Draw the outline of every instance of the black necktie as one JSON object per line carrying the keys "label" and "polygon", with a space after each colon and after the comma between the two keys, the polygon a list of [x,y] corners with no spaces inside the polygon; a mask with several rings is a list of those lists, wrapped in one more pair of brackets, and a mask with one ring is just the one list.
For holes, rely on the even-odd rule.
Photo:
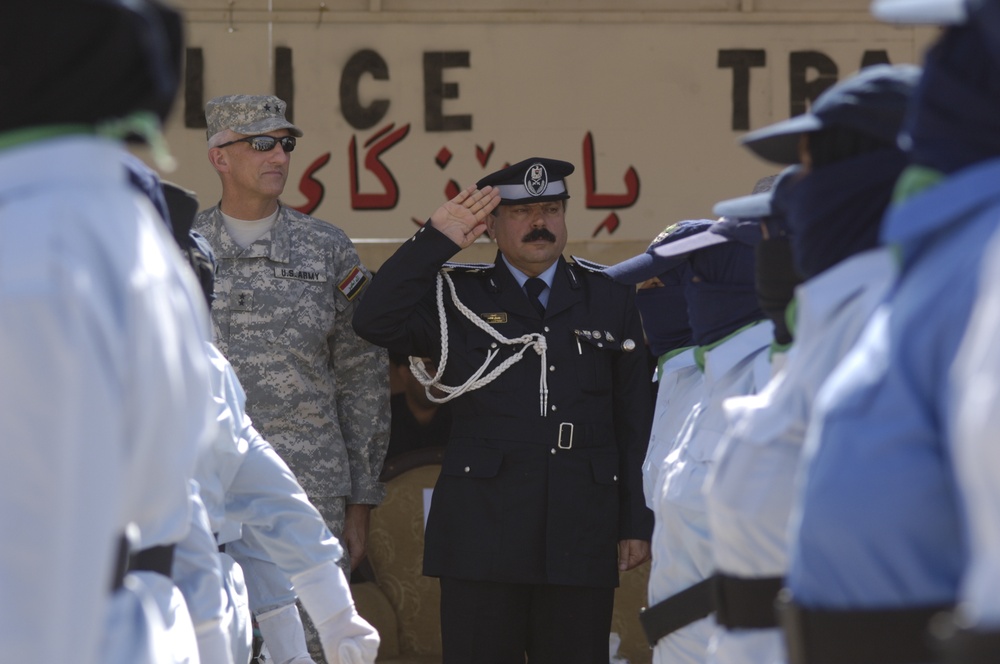
{"label": "black necktie", "polygon": [[545,308],[539,299],[539,296],[547,286],[545,282],[541,279],[536,277],[531,277],[525,283],[525,289],[528,295],[529,301],[538,313],[540,317],[544,317]]}

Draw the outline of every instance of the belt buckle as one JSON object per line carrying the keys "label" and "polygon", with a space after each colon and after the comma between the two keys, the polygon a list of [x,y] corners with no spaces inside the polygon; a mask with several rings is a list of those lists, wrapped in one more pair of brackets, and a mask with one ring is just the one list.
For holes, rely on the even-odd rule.
{"label": "belt buckle", "polygon": [[[573,441],[574,427],[573,423],[567,422],[562,422],[559,426],[557,445],[558,449],[568,450],[572,448]],[[564,438],[568,439],[564,446]]]}

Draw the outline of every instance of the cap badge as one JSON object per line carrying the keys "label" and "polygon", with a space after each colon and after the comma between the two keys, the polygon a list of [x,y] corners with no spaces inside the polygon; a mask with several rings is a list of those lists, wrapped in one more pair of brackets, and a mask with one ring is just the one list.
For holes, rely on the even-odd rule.
{"label": "cap badge", "polygon": [[542,196],[548,185],[548,176],[545,167],[540,163],[535,163],[530,166],[525,174],[524,185],[527,191],[533,196]]}

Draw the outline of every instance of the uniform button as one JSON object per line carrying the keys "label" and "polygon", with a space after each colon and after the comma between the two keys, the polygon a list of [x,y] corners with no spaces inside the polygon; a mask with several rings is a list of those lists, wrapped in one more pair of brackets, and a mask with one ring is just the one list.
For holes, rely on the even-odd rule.
{"label": "uniform button", "polygon": [[557,409],[556,405],[552,405],[551,407],[551,411],[556,411]]}
{"label": "uniform button", "polygon": [[472,469],[468,466],[467,465],[464,469],[464,472],[468,473]]}
{"label": "uniform button", "polygon": [[557,451],[555,448],[551,448],[550,452],[554,455],[558,452]]}
{"label": "uniform button", "polygon": [[614,481],[617,481],[618,479],[617,475],[614,475],[613,478]]}
{"label": "uniform button", "polygon": [[604,345],[602,342],[598,342],[597,345],[598,347],[603,348],[603,344]]}
{"label": "uniform button", "polygon": [[547,326],[546,326],[542,329],[546,332],[550,332],[550,328]]}
{"label": "uniform button", "polygon": [[555,370],[555,366],[553,365],[549,367],[549,371],[551,372],[554,372]]}
{"label": "uniform button", "polygon": [[498,346],[499,345],[495,342],[494,342],[492,343],[491,344],[491,348],[496,349]]}

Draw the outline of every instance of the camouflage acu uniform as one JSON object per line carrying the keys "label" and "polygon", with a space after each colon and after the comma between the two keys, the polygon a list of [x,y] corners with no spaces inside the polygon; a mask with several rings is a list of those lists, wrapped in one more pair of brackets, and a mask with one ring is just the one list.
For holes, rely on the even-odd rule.
{"label": "camouflage acu uniform", "polygon": [[308,494],[319,506],[335,496],[345,496],[348,504],[378,504],[384,496],[384,487],[378,480],[387,447],[389,427],[388,363],[385,351],[357,337],[350,324],[355,304],[371,276],[360,262],[351,240],[338,228],[280,205],[278,217],[271,231],[243,250],[227,234],[218,206],[200,213],[194,228],[206,237],[215,250],[218,262],[213,318],[216,344],[232,364],[247,392],[246,409],[264,436],[287,462]]}

